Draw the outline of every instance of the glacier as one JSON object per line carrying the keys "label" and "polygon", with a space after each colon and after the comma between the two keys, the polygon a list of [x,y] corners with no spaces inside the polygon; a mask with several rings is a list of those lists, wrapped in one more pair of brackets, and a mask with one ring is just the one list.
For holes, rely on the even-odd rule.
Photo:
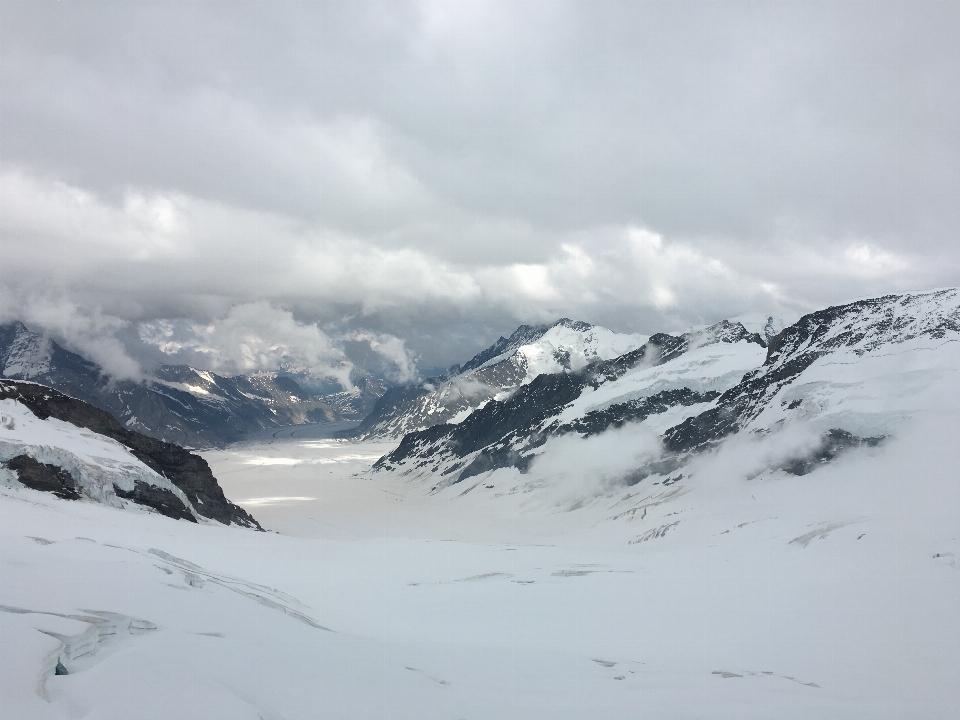
{"label": "glacier", "polygon": [[[651,336],[615,356],[535,377],[455,423],[441,423],[400,439],[270,438],[202,453],[226,493],[272,533],[217,523],[190,523],[83,499],[73,502],[12,484],[0,488],[0,698],[13,717],[396,718],[897,718],[953,718],[960,715],[960,481],[960,416],[960,294],[954,289],[867,299],[811,314],[773,334],[734,320],[680,335]],[[466,464],[499,442],[516,452],[511,462],[458,479]],[[535,408],[522,417],[505,413],[522,396]],[[461,457],[454,443],[478,445]]]}

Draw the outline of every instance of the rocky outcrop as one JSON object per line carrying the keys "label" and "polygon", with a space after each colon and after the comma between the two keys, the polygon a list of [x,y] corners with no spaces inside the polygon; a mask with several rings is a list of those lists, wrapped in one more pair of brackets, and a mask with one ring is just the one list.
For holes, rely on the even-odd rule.
{"label": "rocky outcrop", "polygon": [[832,307],[803,316],[799,321],[771,339],[763,365],[721,396],[714,407],[681,423],[664,434],[664,446],[674,454],[706,449],[743,428],[769,406],[776,395],[821,357],[842,350],[848,350],[858,357],[884,346],[894,346],[918,338],[942,339],[949,333],[960,333],[960,294],[956,288],[926,293],[884,296]]}
{"label": "rocky outcrop", "polygon": [[872,437],[862,438],[842,429],[833,428],[823,435],[816,446],[804,454],[791,457],[780,464],[778,468],[794,475],[805,475],[816,469],[819,465],[830,462],[845,452],[862,447],[876,447],[883,442],[884,437]]}
{"label": "rocky outcrop", "polygon": [[67,470],[52,464],[42,463],[23,453],[5,462],[5,466],[17,474],[19,482],[29,488],[45,492],[49,492],[63,499],[76,500],[82,497],[71,474]]}
{"label": "rocky outcrop", "polygon": [[[53,418],[107,437],[128,448],[135,458],[159,475],[167,479],[184,494],[199,515],[223,523],[261,529],[259,525],[246,511],[227,500],[205,460],[181,447],[125,428],[107,412],[48,387],[31,383],[7,381],[0,383],[0,399],[12,399],[26,407],[40,420]],[[166,515],[188,519],[189,510],[171,492],[139,487],[135,482],[132,490],[118,490],[117,495],[153,507]]]}
{"label": "rocky outcrop", "polygon": [[175,494],[167,489],[148,484],[140,480],[135,480],[133,490],[125,491],[116,485],[114,489],[117,496],[154,509],[161,514],[176,519],[181,519],[196,522],[191,512]]}

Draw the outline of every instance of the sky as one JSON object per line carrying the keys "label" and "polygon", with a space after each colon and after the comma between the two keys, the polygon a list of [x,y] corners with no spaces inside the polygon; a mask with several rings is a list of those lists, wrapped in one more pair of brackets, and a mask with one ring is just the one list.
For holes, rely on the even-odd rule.
{"label": "sky", "polygon": [[954,2],[668,2],[561,1],[219,2],[4,2],[0,14],[0,320],[20,319],[123,376],[135,377],[159,362],[182,362],[228,374],[297,365],[332,375],[379,360],[396,382],[464,360],[520,325],[571,317],[627,332],[675,331],[745,313],[793,316],[861,296],[960,285],[960,5]]}

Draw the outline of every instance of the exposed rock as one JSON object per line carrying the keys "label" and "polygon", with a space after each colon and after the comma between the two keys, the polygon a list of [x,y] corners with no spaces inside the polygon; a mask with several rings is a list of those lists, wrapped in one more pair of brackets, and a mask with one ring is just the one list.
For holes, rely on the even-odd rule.
{"label": "exposed rock", "polygon": [[242,526],[263,529],[246,511],[227,500],[204,459],[178,446],[125,428],[107,412],[47,387],[31,383],[7,381],[0,384],[0,399],[11,398],[24,405],[40,419],[54,418],[111,438],[127,447],[135,457],[148,467],[169,480],[182,491],[200,515],[227,524],[235,523]]}
{"label": "exposed rock", "polygon": [[653,415],[658,414],[677,406],[687,406],[710,402],[719,397],[721,393],[714,391],[699,393],[686,387],[674,390],[663,391],[654,395],[611,405],[601,410],[589,412],[582,417],[558,427],[553,432],[558,435],[567,432],[577,432],[586,437],[601,433],[610,428],[619,428],[629,422],[640,422]]}
{"label": "exposed rock", "polygon": [[161,514],[176,519],[183,519],[196,523],[196,520],[191,512],[173,492],[136,480],[132,491],[127,492],[115,485],[115,494],[122,498],[130,500],[138,504],[147,506],[156,510]]}
{"label": "exposed rock", "polygon": [[17,479],[25,486],[32,489],[51,493],[63,499],[76,500],[81,497],[74,479],[66,470],[55,465],[42,463],[25,454],[14,457],[5,463],[6,467],[17,473]]}
{"label": "exposed rock", "polygon": [[884,437],[873,437],[861,438],[847,431],[835,428],[830,430],[822,436],[819,444],[809,452],[797,457],[792,457],[780,465],[780,468],[791,474],[798,475],[805,475],[816,469],[818,465],[832,461],[843,452],[861,447],[875,447],[883,443]]}

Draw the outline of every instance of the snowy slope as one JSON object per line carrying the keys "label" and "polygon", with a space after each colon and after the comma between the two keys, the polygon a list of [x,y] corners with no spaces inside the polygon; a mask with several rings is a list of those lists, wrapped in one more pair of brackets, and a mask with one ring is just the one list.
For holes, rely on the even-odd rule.
{"label": "snowy slope", "polygon": [[[491,402],[458,425],[428,429],[394,472],[364,472],[390,445],[326,440],[273,442],[208,452],[205,456],[228,492],[278,533],[252,533],[225,525],[183,523],[17,488],[0,488],[0,699],[5,712],[17,718],[350,718],[378,720],[487,717],[505,720],[664,717],[686,720],[831,720],[841,718],[952,720],[960,715],[960,487],[956,468],[960,466],[960,299],[955,289],[861,301],[804,316],[764,348],[733,323],[719,324],[709,335],[653,336],[645,347],[577,373],[542,374],[503,402]],[[498,422],[530,459],[522,468],[512,462],[457,481],[441,441],[483,443]],[[494,424],[475,419],[499,406]]]}
{"label": "snowy slope", "polygon": [[[0,399],[0,464],[4,464],[19,456],[29,456],[38,462],[64,469],[74,478],[76,490],[84,497],[115,507],[130,505],[117,496],[116,489],[130,493],[134,491],[135,483],[140,482],[174,495],[195,520],[197,515],[184,493],[171,482],[142,463],[124,446],[114,440],[55,418],[39,419],[24,405],[12,398]],[[23,486],[17,479],[17,473],[0,465],[0,474],[7,485]]]}
{"label": "snowy slope", "polygon": [[27,487],[52,493],[64,499],[93,501],[117,508],[140,506],[152,509],[173,518],[197,521],[204,518],[258,528],[257,523],[244,511],[228,501],[203,459],[181,448],[126,429],[107,413],[45,386],[17,381],[5,381],[0,384],[0,480],[12,487]]}
{"label": "snowy slope", "polygon": [[512,466],[525,471],[550,437],[572,433],[591,435],[629,423],[677,422],[704,409],[764,359],[764,340],[740,326],[724,321],[706,329],[680,336],[657,334],[639,348],[610,360],[592,363],[579,372],[543,374],[506,399],[491,402],[457,425],[447,424],[407,435],[395,451],[378,463],[378,468],[422,476],[442,487],[497,468]]}
{"label": "snowy slope", "polygon": [[358,430],[358,437],[397,437],[443,423],[459,423],[490,400],[503,400],[541,375],[579,371],[592,363],[617,357],[641,346],[646,338],[642,336],[616,333],[605,328],[563,318],[550,326],[522,326],[509,338],[504,338],[460,367],[455,366],[446,377],[427,382],[416,388],[399,389],[386,395]]}
{"label": "snowy slope", "polygon": [[772,339],[766,352],[760,339],[729,323],[683,337],[654,336],[643,350],[591,368],[584,376],[545,375],[510,399],[488,405],[460,426],[445,425],[405,437],[398,448],[378,463],[378,468],[422,478],[436,489],[507,467],[528,473],[532,484],[550,481],[535,468],[551,466],[550,456],[556,447],[576,447],[577,440],[560,436],[591,437],[625,425],[647,439],[633,444],[645,452],[623,451],[623,462],[615,460],[617,446],[609,449],[609,458],[620,475],[609,482],[629,486],[648,476],[663,477],[682,468],[687,461],[733,435],[764,436],[768,449],[782,442],[789,446],[775,462],[799,472],[809,471],[811,463],[828,462],[846,450],[876,445],[895,433],[905,420],[930,409],[930,403],[955,381],[960,314],[956,289],[867,300],[827,309],[804,317]]}
{"label": "snowy slope", "polygon": [[[956,482],[958,406],[946,397],[937,411],[910,421],[897,438],[868,452],[850,454],[801,477],[776,471],[748,479],[737,464],[744,452],[700,456],[696,483],[644,483],[606,495],[588,472],[605,452],[569,454],[549,489],[526,492],[501,476],[464,494],[462,484],[429,495],[425,486],[386,472],[371,480],[355,476],[384,446],[326,441],[271,443],[206,454],[230,495],[269,514],[262,520],[279,534],[187,523],[19,490],[0,490],[0,703],[15,718],[128,718],[432,720],[483,717],[505,720],[676,718],[680,720],[831,720],[839,718],[953,720],[960,712],[960,617],[955,608],[960,589],[960,485]],[[606,432],[583,442],[613,447]],[[759,445],[746,447],[748,461],[756,460]],[[561,470],[569,474],[567,485],[556,485]]]}
{"label": "snowy slope", "polygon": [[955,381],[957,342],[960,337],[960,290],[948,289],[931,292],[888,296],[851,303],[806,315],[771,341],[765,363],[718,399],[716,407],[671,429],[664,435],[667,448],[675,453],[707,448],[730,434],[745,431],[768,433],[797,419],[819,430],[832,423],[849,432],[883,434],[895,432],[900,421],[926,409],[918,400],[941,387],[946,393]]}

